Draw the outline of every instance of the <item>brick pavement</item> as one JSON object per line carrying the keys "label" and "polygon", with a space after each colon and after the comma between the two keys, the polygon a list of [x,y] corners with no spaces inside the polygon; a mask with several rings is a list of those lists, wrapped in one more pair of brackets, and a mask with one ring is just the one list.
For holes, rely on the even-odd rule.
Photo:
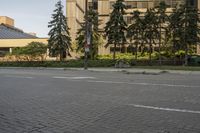
{"label": "brick pavement", "polygon": [[[14,77],[6,77],[6,74],[0,74],[0,133],[164,133],[168,131],[171,133],[200,133],[200,114],[170,112],[150,109],[138,108],[128,105],[132,103],[137,103],[147,105],[153,105],[174,108],[200,110],[200,92],[199,88],[190,88],[154,86],[127,85],[125,84],[108,84],[85,82],[88,80],[82,80],[54,79],[48,75],[51,71],[34,71],[36,75],[30,75],[27,70],[25,76],[32,76],[34,79],[26,79]],[[115,80],[110,77],[117,77],[120,75],[122,79],[115,78],[121,81],[126,79],[127,75],[126,75],[111,73],[108,76],[107,73],[86,72],[82,73],[78,72],[64,72],[64,73],[77,75],[96,76],[98,80]],[[144,80],[143,77],[148,80],[152,76],[138,75],[140,76],[130,75],[133,80]],[[160,76],[154,75],[152,79],[168,77],[170,75],[164,75]],[[63,71],[54,74],[60,75]],[[200,77],[196,76],[194,80],[196,80]],[[186,83],[183,80],[178,82]],[[38,77],[37,73],[41,73]],[[181,78],[182,76],[177,77]]]}

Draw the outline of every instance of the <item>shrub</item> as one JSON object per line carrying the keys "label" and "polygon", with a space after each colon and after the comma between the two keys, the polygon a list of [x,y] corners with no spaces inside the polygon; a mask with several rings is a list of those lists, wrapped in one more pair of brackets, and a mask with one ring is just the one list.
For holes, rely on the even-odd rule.
{"label": "shrub", "polygon": [[44,43],[36,42],[32,42],[27,45],[28,46],[22,47],[18,47],[13,49],[12,55],[14,55],[19,59],[17,60],[22,60],[24,58],[29,61],[30,60],[39,60],[40,57],[42,61],[43,59],[44,61],[44,55],[45,55],[47,51],[47,47]]}
{"label": "shrub", "polygon": [[[61,61],[63,62],[59,61],[23,61],[7,62],[0,62],[0,67],[84,67],[84,60],[70,60],[66,61]],[[88,63],[88,67],[110,67],[114,66],[115,62],[116,61],[110,60],[89,60]]]}

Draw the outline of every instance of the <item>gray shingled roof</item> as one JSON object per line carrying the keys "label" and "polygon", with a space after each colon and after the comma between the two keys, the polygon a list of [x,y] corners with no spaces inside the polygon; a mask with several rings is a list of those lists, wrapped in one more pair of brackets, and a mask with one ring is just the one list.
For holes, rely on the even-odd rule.
{"label": "gray shingled roof", "polygon": [[0,39],[29,39],[38,38],[34,36],[23,32],[23,31],[14,27],[9,26],[4,24],[0,24]]}

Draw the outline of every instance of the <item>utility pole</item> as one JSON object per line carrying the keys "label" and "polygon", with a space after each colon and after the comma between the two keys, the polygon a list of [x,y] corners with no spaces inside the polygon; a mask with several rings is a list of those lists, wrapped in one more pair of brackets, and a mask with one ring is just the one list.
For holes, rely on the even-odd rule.
{"label": "utility pole", "polygon": [[85,48],[84,54],[85,52],[84,59],[84,69],[87,70],[88,68],[88,56],[90,43],[89,39],[90,41],[89,33],[89,29],[88,14],[88,0],[85,0],[85,35],[86,41],[84,46],[85,46],[84,50]]}
{"label": "utility pole", "polygon": [[[89,20],[88,11],[89,7],[88,9],[88,0],[85,0],[85,31],[86,31],[85,35],[86,41],[85,48],[85,52],[84,65],[84,69],[87,70],[88,68],[88,57],[90,50],[91,45],[93,44],[91,44],[92,32],[91,34],[92,28],[92,24]],[[93,8],[98,8],[96,7],[94,7],[96,2],[96,6],[97,6],[98,1],[96,0],[92,0],[92,10],[97,10]]]}

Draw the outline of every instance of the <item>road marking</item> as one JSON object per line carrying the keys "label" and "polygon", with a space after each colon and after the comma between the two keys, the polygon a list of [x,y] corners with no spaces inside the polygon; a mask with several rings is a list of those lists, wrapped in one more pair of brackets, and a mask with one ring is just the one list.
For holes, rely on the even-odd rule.
{"label": "road marking", "polygon": [[33,77],[25,76],[18,76],[10,75],[6,75],[6,77],[11,78],[20,78],[29,79],[33,79]]}
{"label": "road marking", "polygon": [[136,108],[143,108],[157,110],[165,111],[176,112],[189,113],[196,114],[200,114],[200,111],[196,111],[184,109],[179,109],[165,108],[153,106],[149,106],[134,104],[127,104],[130,106],[134,106]]}
{"label": "road marking", "polygon": [[134,82],[123,82],[109,81],[101,81],[89,80],[86,82],[100,83],[115,84],[122,84],[137,85],[152,86],[162,86],[173,87],[177,87],[192,88],[200,88],[200,86],[196,86],[182,85],[167,84],[160,84],[152,83],[148,83]]}
{"label": "road marking", "polygon": [[63,77],[55,76],[52,78],[59,79],[95,79],[95,77]]}

